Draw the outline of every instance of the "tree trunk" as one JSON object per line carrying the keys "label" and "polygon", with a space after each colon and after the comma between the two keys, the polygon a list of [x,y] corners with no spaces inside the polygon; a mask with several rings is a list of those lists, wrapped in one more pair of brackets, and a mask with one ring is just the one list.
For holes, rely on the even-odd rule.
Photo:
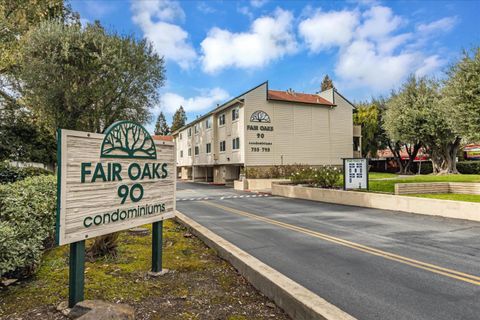
{"label": "tree trunk", "polygon": [[405,147],[406,151],[409,156],[409,159],[406,165],[405,165],[403,174],[414,174],[414,173],[411,169],[415,159],[421,147],[421,143],[417,142],[418,143],[414,144],[413,149],[409,149],[411,148],[407,145],[405,145]]}
{"label": "tree trunk", "polygon": [[96,237],[91,246],[87,249],[87,254],[90,259],[93,259],[98,257],[110,255],[111,256],[115,256],[117,252],[118,241],[119,233],[118,232]]}
{"label": "tree trunk", "polygon": [[461,137],[456,137],[454,141],[442,144],[439,146],[431,146],[431,157],[433,169],[433,173],[440,175],[443,174],[457,174],[459,173],[456,166],[456,157],[459,147],[460,147]]}
{"label": "tree trunk", "polygon": [[391,142],[388,142],[387,144],[394,157],[394,158],[397,163],[399,168],[399,172],[397,173],[402,174],[404,171],[404,165],[401,159],[400,150],[401,149],[399,144],[397,141],[393,146]]}

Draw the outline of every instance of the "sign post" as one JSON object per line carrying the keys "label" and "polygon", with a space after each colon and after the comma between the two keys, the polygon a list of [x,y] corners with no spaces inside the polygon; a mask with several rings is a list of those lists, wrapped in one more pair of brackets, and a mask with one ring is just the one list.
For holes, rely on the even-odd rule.
{"label": "sign post", "polygon": [[344,158],[343,161],[344,190],[353,189],[364,189],[368,190],[368,159],[364,158]]}
{"label": "sign post", "polygon": [[163,220],[173,217],[175,211],[176,155],[174,143],[169,141],[154,141],[148,132],[140,125],[127,121],[119,121],[107,128],[104,134],[100,134],[68,130],[58,130],[57,166],[57,200],[56,241],[58,245],[70,244],[69,273],[69,308],[73,306],[84,298],[85,240],[147,224],[152,223],[152,272],[157,274],[162,273],[162,240]]}
{"label": "sign post", "polygon": [[69,269],[69,296],[68,305],[70,309],[77,303],[84,300],[84,279],[85,257],[85,241],[83,240],[70,244]]}
{"label": "sign post", "polygon": [[162,269],[162,262],[163,246],[162,248],[163,240],[162,242],[163,236],[163,221],[153,222],[152,237],[152,274],[161,274],[163,270]]}

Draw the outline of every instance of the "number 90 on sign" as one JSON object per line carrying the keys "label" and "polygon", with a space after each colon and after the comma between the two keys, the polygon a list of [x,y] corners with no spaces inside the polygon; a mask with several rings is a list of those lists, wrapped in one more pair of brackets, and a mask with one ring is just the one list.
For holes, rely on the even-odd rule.
{"label": "number 90 on sign", "polygon": [[129,197],[132,202],[136,202],[140,201],[143,197],[144,193],[144,190],[141,184],[137,183],[131,186],[131,188],[130,189],[128,185],[123,185],[119,186],[117,193],[120,198],[122,198],[121,204],[124,204],[128,197]]}

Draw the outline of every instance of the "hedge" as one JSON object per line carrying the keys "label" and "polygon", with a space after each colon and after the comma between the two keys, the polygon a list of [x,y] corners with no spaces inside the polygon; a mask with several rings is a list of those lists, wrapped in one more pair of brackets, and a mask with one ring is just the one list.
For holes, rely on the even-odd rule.
{"label": "hedge", "polygon": [[465,174],[480,174],[480,161],[462,161],[457,163],[457,168],[460,173]]}
{"label": "hedge", "polygon": [[28,167],[18,168],[10,165],[8,162],[4,161],[5,162],[0,162],[0,184],[11,183],[17,181],[22,180],[28,177],[32,177],[42,175],[52,175],[53,173],[49,171],[42,168],[32,167]]}
{"label": "hedge", "polygon": [[32,177],[12,183],[0,185],[0,276],[19,278],[30,276],[34,273],[41,260],[43,250],[50,247],[53,243],[55,227],[56,193],[56,178],[52,175],[41,175],[43,176]]}

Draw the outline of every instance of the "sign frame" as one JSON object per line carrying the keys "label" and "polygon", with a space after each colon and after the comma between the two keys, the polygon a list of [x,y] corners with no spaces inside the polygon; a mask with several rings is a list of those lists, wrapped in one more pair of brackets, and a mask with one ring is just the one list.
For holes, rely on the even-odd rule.
{"label": "sign frame", "polygon": [[[157,215],[138,221],[133,220],[127,223],[122,223],[116,226],[109,226],[110,232],[104,233],[98,230],[93,230],[87,234],[84,238],[73,241],[67,240],[65,236],[66,218],[66,201],[67,183],[66,179],[67,161],[67,137],[75,137],[89,139],[103,139],[106,135],[102,134],[71,130],[62,129],[58,129],[57,150],[57,203],[56,226],[55,238],[57,246],[71,243],[82,240],[90,239],[95,237],[128,229],[134,227],[159,221],[175,217],[176,204],[175,200],[176,194],[176,166],[175,157],[176,153],[174,141],[163,141],[153,140],[157,149],[161,145],[167,145],[172,147],[174,160],[169,168],[169,179],[173,180],[173,207],[170,213],[161,214],[161,218]],[[114,160],[112,157],[104,158],[100,156],[100,150],[98,150],[99,160],[109,161]],[[129,158],[121,155],[117,157],[120,160],[128,160]],[[148,161],[153,159],[144,158],[139,160]],[[113,124],[112,126],[125,122],[120,121]],[[112,192],[115,192],[112,188]]]}
{"label": "sign frame", "polygon": [[[369,159],[367,158],[342,158],[343,164],[343,190],[369,190]],[[365,162],[365,166],[366,170],[365,169],[366,175],[366,188],[347,188],[347,174],[346,161],[349,160],[361,160]]]}

